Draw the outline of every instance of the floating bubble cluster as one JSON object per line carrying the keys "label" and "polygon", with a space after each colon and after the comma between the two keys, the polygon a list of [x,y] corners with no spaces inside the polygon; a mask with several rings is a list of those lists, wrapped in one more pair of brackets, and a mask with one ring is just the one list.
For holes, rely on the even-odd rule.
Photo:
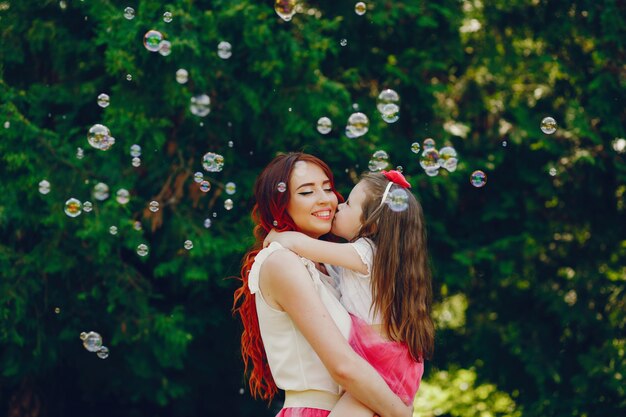
{"label": "floating bubble cluster", "polygon": [[209,172],[218,172],[222,171],[224,163],[224,157],[221,155],[212,152],[208,152],[203,156],[203,160],[202,164],[205,170]]}
{"label": "floating bubble cluster", "polygon": [[458,161],[457,158],[457,153],[455,149],[451,147],[447,146],[439,149],[439,166],[445,169],[450,172],[454,172],[456,170]]}
{"label": "floating bubble cluster", "polygon": [[379,95],[377,99],[377,108],[381,115],[384,121],[388,123],[392,123],[396,122],[399,118],[399,108],[400,100],[399,96],[397,92],[391,89],[384,89]]}
{"label": "floating bubble cluster", "polygon": [[348,123],[346,128],[346,132],[349,132],[354,138],[359,137],[364,135],[368,132],[369,128],[369,121],[368,117],[364,114],[360,112],[356,112],[351,114],[348,120]]}
{"label": "floating bubble cluster", "polygon": [[557,128],[557,124],[555,119],[551,117],[545,117],[541,122],[541,123],[540,127],[543,133],[548,134],[552,134],[556,132]]}
{"label": "floating bubble cluster", "polygon": [[275,10],[279,17],[288,22],[292,19],[296,12],[297,0],[275,0]]}
{"label": "floating bubble cluster", "polygon": [[486,174],[482,171],[481,170],[477,170],[472,173],[470,177],[470,181],[473,186],[477,188],[481,188],[482,187],[486,184],[487,178]]}
{"label": "floating bubble cluster", "polygon": [[48,194],[50,191],[50,184],[48,181],[44,179],[45,180],[40,181],[38,185],[39,187],[39,192],[44,195]]}
{"label": "floating bubble cluster", "polygon": [[373,172],[377,172],[386,169],[389,165],[389,160],[388,162],[389,157],[387,153],[383,150],[377,150],[372,156],[368,164],[368,169]]}
{"label": "floating bubble cluster", "polygon": [[191,113],[197,116],[202,117],[207,116],[210,112],[210,96],[204,94],[193,96],[190,100],[190,109]]}
{"label": "floating bubble cluster", "polygon": [[225,190],[226,194],[231,195],[235,194],[236,192],[236,184],[232,182],[229,182],[225,184]]}
{"label": "floating bubble cluster", "polygon": [[317,129],[319,133],[324,134],[324,135],[329,133],[332,129],[332,124],[331,120],[327,117],[322,117],[318,119],[317,125]]}
{"label": "floating bubble cluster", "polygon": [[[83,343],[84,348],[90,352],[95,352],[98,357],[102,359],[106,359],[109,355],[109,349],[105,346],[102,345],[103,341],[101,335],[95,332],[91,331],[87,333],[83,331],[80,335],[80,339],[84,342]],[[57,313],[61,311],[59,310]]]}
{"label": "floating bubble cluster", "polygon": [[218,56],[222,59],[227,59],[231,57],[232,55],[232,46],[229,42],[223,41],[221,41],[218,45]]}
{"label": "floating bubble cluster", "polygon": [[144,36],[143,42],[144,46],[147,50],[151,52],[155,52],[159,51],[160,46],[163,39],[162,33],[156,30],[149,30]]}

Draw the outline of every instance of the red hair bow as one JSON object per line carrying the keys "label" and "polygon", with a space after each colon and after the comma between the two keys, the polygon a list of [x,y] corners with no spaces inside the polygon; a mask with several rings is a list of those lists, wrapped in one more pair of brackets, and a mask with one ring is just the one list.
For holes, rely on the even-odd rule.
{"label": "red hair bow", "polygon": [[386,171],[382,170],[384,171],[381,171],[384,176],[390,181],[405,188],[411,188],[411,186],[406,180],[402,173],[396,170]]}

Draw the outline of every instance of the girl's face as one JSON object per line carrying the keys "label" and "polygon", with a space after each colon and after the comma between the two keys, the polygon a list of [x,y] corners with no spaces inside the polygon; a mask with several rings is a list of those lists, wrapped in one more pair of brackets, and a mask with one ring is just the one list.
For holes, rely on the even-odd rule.
{"label": "girl's face", "polygon": [[356,237],[362,225],[362,206],[366,197],[366,184],[362,181],[355,185],[346,201],[339,206],[332,225],[332,233],[347,240],[351,240]]}
{"label": "girl's face", "polygon": [[289,201],[287,207],[287,212],[301,232],[313,238],[317,238],[330,232],[338,202],[337,197],[332,190],[330,180],[321,168],[316,164],[304,161],[297,161],[289,181]]}

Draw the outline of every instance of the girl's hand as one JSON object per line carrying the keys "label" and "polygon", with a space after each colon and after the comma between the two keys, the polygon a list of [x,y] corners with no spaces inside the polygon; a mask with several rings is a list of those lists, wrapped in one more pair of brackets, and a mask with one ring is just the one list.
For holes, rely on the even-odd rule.
{"label": "girl's hand", "polygon": [[263,245],[264,248],[268,246],[273,242],[277,242],[281,244],[284,248],[292,250],[295,248],[296,240],[299,233],[297,232],[278,232],[273,228],[268,234],[265,239]]}

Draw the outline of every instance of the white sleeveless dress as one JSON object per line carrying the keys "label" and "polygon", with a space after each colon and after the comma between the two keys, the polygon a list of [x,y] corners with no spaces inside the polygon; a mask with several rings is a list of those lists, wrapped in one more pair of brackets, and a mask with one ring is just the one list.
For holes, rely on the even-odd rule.
{"label": "white sleeveless dress", "polygon": [[[286,312],[272,308],[264,299],[259,286],[259,275],[262,264],[269,255],[278,250],[285,250],[278,242],[274,242],[257,254],[249,274],[248,286],[255,299],[260,331],[271,372],[278,388],[286,391],[284,408],[299,407],[315,408],[331,410],[344,390],[333,380],[316,353],[307,341]],[[316,269],[313,262],[304,258],[300,258],[307,269],[316,291],[343,336],[348,339],[351,328],[351,319],[348,313],[338,300],[338,292],[333,286],[333,280]]]}

